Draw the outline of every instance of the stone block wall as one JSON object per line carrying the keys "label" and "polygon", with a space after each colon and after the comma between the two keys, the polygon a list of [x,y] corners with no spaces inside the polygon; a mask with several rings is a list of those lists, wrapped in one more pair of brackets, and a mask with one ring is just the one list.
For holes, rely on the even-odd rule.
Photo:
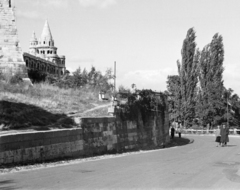
{"label": "stone block wall", "polygon": [[10,134],[0,136],[0,165],[15,164],[21,164],[35,162],[41,162],[55,159],[79,157],[87,157],[95,155],[101,155],[107,153],[122,152],[130,150],[147,148],[152,147],[158,147],[164,143],[169,142],[168,129],[163,134],[163,125],[159,123],[160,121],[158,117],[152,116],[146,124],[147,126],[145,131],[140,130],[136,122],[132,121],[124,121],[118,118],[113,117],[91,118],[81,118],[79,123],[79,128],[37,132],[30,132]]}
{"label": "stone block wall", "polygon": [[27,73],[25,69],[25,62],[23,61],[22,50],[19,45],[19,43],[17,29],[15,17],[14,8],[10,6],[9,5],[9,0],[0,0],[0,69],[4,72],[9,72],[9,70],[14,73],[18,71],[22,73],[23,77],[27,77]]}
{"label": "stone block wall", "polygon": [[48,160],[61,158],[66,157],[73,157],[79,155],[83,153],[82,129],[69,129],[65,130],[50,131],[40,132],[16,133],[15,134],[5,135],[0,136],[0,164],[24,163],[40,161],[44,161]]}

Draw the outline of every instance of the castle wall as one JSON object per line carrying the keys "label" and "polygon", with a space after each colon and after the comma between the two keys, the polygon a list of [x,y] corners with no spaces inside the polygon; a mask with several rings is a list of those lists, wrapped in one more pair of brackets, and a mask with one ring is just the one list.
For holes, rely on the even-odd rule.
{"label": "castle wall", "polygon": [[21,47],[20,49],[19,44],[19,43],[16,24],[15,19],[14,11],[12,7],[10,5],[10,1],[8,0],[0,0],[0,69],[4,72],[8,72],[6,71],[11,70],[13,72],[19,71],[23,73],[23,77],[27,77],[27,73],[25,69],[25,64],[23,60]]}
{"label": "castle wall", "polygon": [[0,0],[0,71],[5,72],[9,72],[13,74],[17,72],[21,72],[23,79],[28,77],[27,73],[27,69],[39,70],[39,71],[44,73],[48,73],[59,76],[63,75],[65,72],[65,58],[63,62],[62,62],[61,58],[56,59],[54,62],[48,61],[42,58],[25,53],[23,54],[22,50],[19,45],[19,43],[16,23],[15,21],[14,8],[11,7],[11,0]]}
{"label": "castle wall", "polygon": [[123,120],[119,117],[85,118],[76,118],[79,122],[79,128],[75,129],[67,129],[50,131],[18,133],[14,134],[2,135],[0,137],[0,165],[15,164],[20,164],[34,162],[40,162],[55,159],[81,157],[87,157],[95,155],[102,155],[108,153],[119,152],[123,152],[131,150],[147,149],[160,147],[169,142],[168,126],[164,124],[159,116],[154,115],[150,117],[145,125],[144,130],[140,130],[136,121]]}
{"label": "castle wall", "polygon": [[23,56],[27,68],[33,70],[37,70],[43,73],[47,73],[52,74],[58,76],[60,76],[64,74],[65,72],[65,68],[64,66],[60,66],[55,64],[51,62],[36,56],[32,55],[28,53],[24,53]]}

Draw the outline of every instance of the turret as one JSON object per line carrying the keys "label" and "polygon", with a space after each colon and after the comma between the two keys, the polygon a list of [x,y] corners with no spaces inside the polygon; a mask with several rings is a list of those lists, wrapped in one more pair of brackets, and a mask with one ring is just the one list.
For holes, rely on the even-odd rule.
{"label": "turret", "polygon": [[50,29],[49,25],[47,20],[46,20],[41,36],[40,40],[40,44],[43,46],[47,46],[54,47],[54,42]]}
{"label": "turret", "polygon": [[29,53],[33,55],[34,55],[38,54],[37,49],[38,41],[36,37],[34,30],[32,36],[30,40]]}
{"label": "turret", "polygon": [[40,58],[41,57],[47,58],[45,59],[52,61],[52,58],[56,56],[57,56],[57,49],[54,45],[54,41],[51,32],[48,22],[49,21],[46,21],[40,38],[38,44],[38,48]]}

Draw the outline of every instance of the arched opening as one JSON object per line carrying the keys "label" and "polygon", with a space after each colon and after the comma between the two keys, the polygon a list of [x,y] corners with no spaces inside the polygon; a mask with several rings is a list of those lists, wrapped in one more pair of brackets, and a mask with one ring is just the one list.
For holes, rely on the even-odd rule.
{"label": "arched opening", "polygon": [[26,67],[30,66],[29,65],[28,60],[26,60]]}

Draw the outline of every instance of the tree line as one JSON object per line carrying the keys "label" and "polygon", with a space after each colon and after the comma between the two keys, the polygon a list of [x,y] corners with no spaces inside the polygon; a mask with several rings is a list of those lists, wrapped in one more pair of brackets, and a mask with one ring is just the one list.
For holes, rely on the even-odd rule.
{"label": "tree line", "polygon": [[113,83],[111,82],[114,78],[114,74],[110,68],[107,69],[104,74],[93,66],[92,66],[89,72],[84,67],[83,71],[80,66],[71,74],[67,70],[64,76],[60,78],[52,77],[54,76],[48,75],[46,79],[48,82],[61,88],[79,88],[88,87],[95,88],[99,89],[99,91],[107,92],[111,92],[113,88]]}
{"label": "tree line", "polygon": [[178,75],[172,75],[167,77],[167,92],[169,103],[170,120],[183,123],[185,127],[189,127],[195,124],[199,124],[203,126],[210,125],[210,126],[217,125],[223,122],[229,122],[230,125],[236,126],[240,124],[240,100],[238,95],[234,93],[231,88],[227,89],[224,85],[223,75],[224,69],[223,65],[224,59],[224,48],[222,36],[217,33],[213,36],[212,41],[201,50],[196,47],[196,34],[194,29],[190,28],[187,32],[186,38],[184,39],[181,52],[181,61],[177,60]]}

